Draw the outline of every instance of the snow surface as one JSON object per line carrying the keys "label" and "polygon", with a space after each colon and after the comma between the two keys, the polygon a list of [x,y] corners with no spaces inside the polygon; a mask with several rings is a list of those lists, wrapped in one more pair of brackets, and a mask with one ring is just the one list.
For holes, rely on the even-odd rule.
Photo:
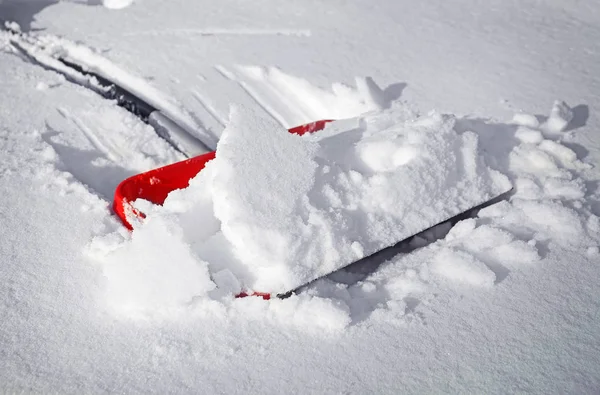
{"label": "snow surface", "polygon": [[[0,175],[2,190],[0,197],[0,381],[3,392],[264,393],[431,393],[596,393],[600,390],[599,271],[600,200],[598,193],[600,146],[597,115],[600,82],[595,71],[600,61],[600,8],[596,2],[519,1],[345,2],[204,2],[143,0],[118,11],[79,2],[19,2],[4,0],[0,5],[0,19],[16,20],[23,30],[45,29],[29,38],[37,45],[36,35],[56,36],[52,42],[74,42],[128,73],[126,81],[141,81],[179,113],[218,137],[225,126],[230,103],[240,103],[273,117],[285,126],[338,115],[344,107],[356,109],[346,116],[394,107],[425,115],[431,108],[454,116],[457,133],[475,133],[487,165],[507,175],[516,189],[513,196],[459,222],[441,225],[376,258],[319,280],[286,300],[236,299],[205,281],[206,269],[185,252],[182,218],[159,216],[130,236],[108,210],[115,184],[129,175],[183,158],[129,113],[23,58],[9,33],[0,33]],[[339,91],[327,87],[354,80],[355,75],[372,75],[370,83]],[[105,258],[121,250],[124,265],[107,264]],[[211,279],[220,285],[236,281],[223,271]],[[163,242],[182,245],[175,255],[161,247]]]}

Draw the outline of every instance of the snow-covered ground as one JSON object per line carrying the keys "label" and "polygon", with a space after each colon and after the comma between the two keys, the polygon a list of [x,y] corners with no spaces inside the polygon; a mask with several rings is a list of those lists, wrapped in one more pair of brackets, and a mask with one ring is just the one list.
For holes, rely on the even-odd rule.
{"label": "snow-covered ground", "polygon": [[[248,393],[459,393],[596,393],[600,391],[600,191],[600,122],[596,113],[600,108],[600,6],[591,0],[549,1],[309,1],[76,1],[3,0],[0,4],[0,19],[17,22],[25,35],[0,31],[0,257],[0,384],[3,392]],[[232,298],[222,291],[235,279],[222,273],[210,278],[189,252],[190,229],[197,232],[199,215],[180,195],[131,237],[109,210],[115,185],[130,175],[184,159],[148,126],[113,103],[30,60],[51,63],[60,54],[124,84],[213,146],[229,123],[230,105],[241,105],[286,127],[325,118],[380,117],[385,113],[420,119],[441,131],[447,122],[460,135],[476,136],[487,165],[509,177],[515,189],[512,196],[455,225],[445,224],[411,240],[377,261],[355,266],[313,283],[288,299]],[[390,164],[375,153],[397,154],[386,145],[368,145],[371,169],[389,170]],[[202,249],[206,257],[228,254],[215,243]],[[174,223],[171,216],[189,210]]]}

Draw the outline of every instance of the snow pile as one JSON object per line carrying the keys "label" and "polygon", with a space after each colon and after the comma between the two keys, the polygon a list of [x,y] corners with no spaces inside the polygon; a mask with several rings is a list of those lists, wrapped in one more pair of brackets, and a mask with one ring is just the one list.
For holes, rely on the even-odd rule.
{"label": "snow pile", "polygon": [[187,193],[176,194],[165,201],[165,209],[170,210],[172,200],[178,205],[204,190],[208,190],[224,239],[249,275],[237,274],[245,288],[277,293],[288,291],[393,244],[511,189],[508,181],[499,174],[488,169],[479,158],[476,135],[472,133],[457,134],[453,129],[454,119],[435,114],[417,119],[404,119],[405,113],[392,111],[364,117],[356,125],[348,121],[336,124],[312,136],[301,137],[289,134],[273,122],[241,109],[233,109],[231,122],[219,143],[216,158]]}
{"label": "snow pile", "polygon": [[[254,112],[237,107],[232,110],[231,119],[218,145],[217,156],[190,184],[189,188],[171,193],[162,207],[154,207],[146,202],[138,202],[137,207],[147,214],[146,220],[133,231],[132,240],[112,252],[105,267],[112,294],[122,307],[130,302],[150,308],[180,304],[205,295],[220,298],[248,290],[276,293],[283,293],[325,275],[480,204],[509,190],[511,186],[507,178],[486,166],[479,154],[477,134],[470,132],[459,133],[454,130],[455,118],[433,113],[425,117],[407,118],[407,111],[394,109],[332,124],[322,132],[303,136],[290,134],[271,119],[261,117]],[[126,283],[134,277],[138,286],[128,287]]]}
{"label": "snow pile", "polygon": [[[559,130],[548,126],[552,121],[552,115],[542,122],[532,115],[522,113],[514,118],[512,124],[503,124],[481,119],[457,118],[455,128],[479,135],[486,153],[486,159],[508,174],[515,188],[512,197],[480,210],[475,218],[468,218],[456,223],[444,223],[414,237],[396,248],[393,258],[365,276],[359,268],[348,268],[314,284],[307,292],[313,296],[336,300],[347,305],[354,322],[368,318],[387,322],[394,321],[402,325],[415,320],[420,321],[428,303],[444,289],[446,294],[472,292],[477,289],[488,289],[505,281],[515,272],[531,268],[553,249],[566,249],[577,255],[593,256],[597,254],[600,235],[600,220],[586,200],[586,185],[578,174],[592,167],[578,160],[576,153],[561,141],[569,136],[559,136],[560,140],[552,140]],[[560,127],[563,131],[568,124]]]}
{"label": "snow pile", "polygon": [[[460,222],[449,232],[444,241],[440,243],[441,249],[437,250],[426,267],[432,274],[455,282],[478,286],[489,287],[504,280],[509,271],[505,265],[511,266],[533,263],[540,259],[535,242],[519,240],[515,235],[495,225],[485,224],[485,220],[477,219],[468,219]],[[480,211],[480,217],[485,218],[488,208]]]}
{"label": "snow pile", "polygon": [[368,318],[375,321],[392,322],[402,325],[415,321],[421,322],[423,308],[437,296],[478,291],[489,289],[505,281],[513,270],[517,271],[542,259],[536,241],[528,235],[517,235],[490,220],[490,215],[508,203],[500,203],[481,210],[478,217],[465,219],[452,226],[446,223],[412,238],[399,248],[394,257],[366,276],[348,269],[328,278],[320,280],[306,292],[314,297],[327,298],[347,305],[353,322],[359,322]]}
{"label": "snow pile", "polygon": [[[218,146],[217,156],[185,189],[172,192],[162,207],[140,200],[135,206],[147,215],[130,234],[100,238],[94,244],[108,280],[109,305],[131,316],[141,312],[153,315],[193,306],[213,306],[221,317],[229,310],[255,321],[268,320],[312,330],[336,330],[369,317],[400,322],[420,318],[417,307],[443,289],[490,288],[505,281],[514,272],[541,260],[551,243],[578,248],[586,254],[594,254],[600,223],[583,205],[586,187],[576,173],[588,168],[569,147],[549,137],[559,130],[550,126],[552,115],[544,122],[529,114],[518,114],[510,124],[433,113],[418,117],[399,105],[389,109],[330,124],[322,132],[301,136],[290,134],[273,120],[241,107],[235,107]],[[400,254],[366,277],[346,269],[327,279],[320,279],[299,295],[265,304],[258,298],[235,300],[231,297],[241,291],[287,292],[394,243],[407,238],[510,189],[514,185],[512,198],[480,210],[477,217],[436,226],[402,243],[396,252],[417,250],[410,254]],[[485,149],[485,161],[498,170],[491,170],[480,155],[479,144]]]}

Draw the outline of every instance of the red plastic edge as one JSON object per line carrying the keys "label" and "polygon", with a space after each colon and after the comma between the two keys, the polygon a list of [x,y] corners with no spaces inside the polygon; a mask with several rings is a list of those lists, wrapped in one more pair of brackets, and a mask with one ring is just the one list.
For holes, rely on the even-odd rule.
{"label": "red plastic edge", "polygon": [[[170,192],[174,190],[185,188],[189,185],[189,181],[199,173],[209,161],[215,158],[216,152],[214,151],[202,155],[132,176],[121,182],[116,189],[113,202],[113,210],[126,228],[132,231],[133,227],[131,221],[135,218],[144,218],[145,214],[131,206],[136,199],[144,199],[161,206]],[[289,129],[290,133],[301,135],[322,130],[331,120],[321,120]],[[248,293],[242,292],[235,297],[258,296],[266,300],[270,299],[270,294],[257,292]]]}
{"label": "red plastic edge", "polygon": [[133,208],[132,203],[138,199],[144,199],[156,204],[162,205],[170,192],[174,190],[185,188],[189,185],[189,180],[195,176],[205,167],[206,164],[216,156],[214,151],[205,154],[146,172],[127,178],[118,185],[116,189],[113,201],[113,210],[125,226],[131,231],[133,228],[130,220],[134,217],[144,218],[144,214]]}

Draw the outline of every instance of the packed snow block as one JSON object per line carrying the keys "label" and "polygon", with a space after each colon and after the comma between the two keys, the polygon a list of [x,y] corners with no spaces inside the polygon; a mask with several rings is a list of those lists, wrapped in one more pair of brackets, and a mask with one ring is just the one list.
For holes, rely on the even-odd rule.
{"label": "packed snow block", "polygon": [[515,138],[516,138],[523,143],[530,144],[537,144],[543,141],[544,137],[542,133],[538,130],[533,129],[526,127],[520,126],[522,127],[518,127],[515,133]]}
{"label": "packed snow block", "polygon": [[334,123],[319,133],[304,136],[292,135],[272,120],[240,107],[234,107],[227,127],[218,145],[216,156],[190,185],[189,191],[166,198],[165,209],[197,193],[211,199],[215,217],[220,223],[219,235],[196,241],[195,249],[207,262],[215,261],[202,254],[218,241],[220,251],[229,246],[233,256],[223,257],[218,264],[227,266],[239,279],[244,289],[272,293],[287,292],[385,248],[483,203],[509,190],[512,186],[505,176],[487,167],[479,153],[477,135],[470,132],[459,133],[454,130],[455,118],[435,113],[415,119],[406,119],[406,112],[390,110],[353,120]]}
{"label": "packed snow block", "polygon": [[538,128],[539,126],[539,122],[538,118],[534,115],[525,113],[518,113],[513,116],[513,118],[512,123],[529,128]]}
{"label": "packed snow block", "polygon": [[548,131],[557,133],[565,130],[573,118],[573,111],[565,102],[561,101],[555,101],[551,110],[550,116],[546,122],[546,127]]}

